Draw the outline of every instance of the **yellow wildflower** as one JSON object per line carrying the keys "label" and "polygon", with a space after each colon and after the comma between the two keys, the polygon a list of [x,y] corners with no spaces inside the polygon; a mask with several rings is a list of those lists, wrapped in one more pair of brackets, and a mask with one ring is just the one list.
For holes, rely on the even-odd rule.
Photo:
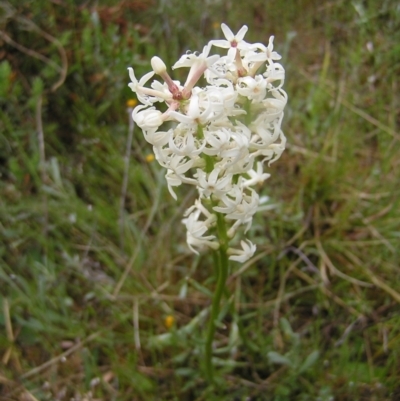
{"label": "yellow wildflower", "polygon": [[167,315],[164,320],[164,323],[167,329],[169,329],[174,325],[175,321],[175,320],[174,316],[170,315]]}
{"label": "yellow wildflower", "polygon": [[150,163],[150,162],[154,161],[155,157],[154,154],[150,153],[152,154],[145,155],[147,156],[145,158],[146,162]]}
{"label": "yellow wildflower", "polygon": [[128,99],[126,103],[126,105],[128,108],[132,108],[136,106],[137,104],[137,100],[135,99]]}

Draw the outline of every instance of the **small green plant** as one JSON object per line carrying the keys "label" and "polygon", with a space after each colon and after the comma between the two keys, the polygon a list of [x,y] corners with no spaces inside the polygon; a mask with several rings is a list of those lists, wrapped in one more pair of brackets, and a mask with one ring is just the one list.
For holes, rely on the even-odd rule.
{"label": "small green plant", "polygon": [[293,332],[292,328],[289,322],[286,318],[280,318],[280,324],[284,339],[289,343],[289,349],[284,355],[274,351],[268,351],[267,357],[270,363],[285,366],[289,369],[290,375],[289,381],[299,375],[303,374],[313,366],[318,360],[320,354],[318,350],[313,350],[306,356],[302,351],[302,347],[300,335],[297,333]]}

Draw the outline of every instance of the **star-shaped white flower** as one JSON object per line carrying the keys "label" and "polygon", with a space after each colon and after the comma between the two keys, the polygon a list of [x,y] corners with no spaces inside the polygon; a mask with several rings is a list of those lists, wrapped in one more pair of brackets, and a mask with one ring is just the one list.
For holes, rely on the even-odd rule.
{"label": "star-shaped white flower", "polygon": [[188,184],[196,185],[196,180],[186,177],[185,174],[193,165],[194,161],[193,159],[187,159],[186,157],[173,155],[170,161],[167,172],[165,176],[167,181],[169,191],[172,197],[177,201],[177,196],[171,187],[180,186],[184,182]]}
{"label": "star-shaped white flower", "polygon": [[194,247],[200,248],[209,247],[215,250],[219,248],[219,242],[213,241],[216,237],[212,235],[203,236],[215,221],[215,215],[212,216],[204,221],[198,220],[202,212],[201,209],[196,209],[196,203],[193,208],[189,209],[189,211],[195,209],[187,218],[182,221],[185,225],[187,229],[187,242],[189,247],[194,253],[198,254],[198,251]]}
{"label": "star-shaped white flower", "polygon": [[280,60],[281,58],[281,56],[275,51],[273,51],[273,46],[274,36],[271,36],[269,39],[269,43],[267,47],[263,46],[263,47],[262,51],[266,53],[269,60]]}
{"label": "star-shaped white flower", "polygon": [[230,49],[228,51],[228,58],[232,60],[235,58],[236,52],[237,49],[242,50],[249,49],[250,45],[246,42],[243,39],[245,35],[249,28],[245,25],[240,29],[236,35],[234,35],[230,28],[226,24],[222,23],[221,28],[225,36],[226,40],[214,40],[209,43],[217,47]]}
{"label": "star-shaped white flower", "polygon": [[228,148],[231,135],[231,131],[223,127],[215,127],[215,130],[211,125],[210,129],[204,132],[204,136],[208,146],[204,148],[203,152],[208,155],[212,156],[219,155],[223,150]]}
{"label": "star-shaped white flower", "polygon": [[256,191],[251,188],[251,196],[244,195],[241,204],[237,205],[235,211],[226,215],[226,219],[231,220],[236,220],[235,222],[228,232],[228,237],[233,237],[234,233],[238,226],[243,224],[246,225],[245,232],[247,232],[251,225],[253,216],[256,212],[259,204],[259,197]]}
{"label": "star-shaped white flower", "polygon": [[132,91],[136,93],[138,98],[140,102],[146,105],[151,105],[156,102],[167,101],[171,100],[173,95],[168,91],[160,91],[153,89],[148,88],[144,86],[154,75],[154,72],[152,71],[146,74],[138,81],[135,76],[134,71],[130,66],[128,69],[131,81],[128,85]]}
{"label": "star-shaped white flower", "polygon": [[227,252],[229,256],[230,254],[229,260],[237,261],[243,263],[245,262],[253,256],[256,249],[256,246],[249,240],[243,241],[242,239],[241,243],[242,249],[240,250],[241,249],[228,248]]}
{"label": "star-shaped white flower", "polygon": [[143,87],[147,82],[150,79],[154,76],[154,72],[152,71],[146,74],[138,81],[135,75],[133,68],[129,67],[128,68],[129,76],[132,82],[127,85],[132,89],[133,92],[137,92],[139,88]]}
{"label": "star-shaped white flower", "polygon": [[219,177],[221,170],[220,168],[215,168],[211,173],[207,175],[207,173],[201,169],[197,169],[196,177],[198,182],[198,189],[202,196],[208,198],[213,193],[217,198],[228,192],[231,188],[231,184],[232,176],[229,174]]}
{"label": "star-shaped white flower", "polygon": [[252,186],[263,183],[264,181],[270,177],[270,174],[266,173],[263,172],[263,163],[261,162],[257,162],[257,168],[256,170],[252,169],[247,172],[247,173],[250,177],[251,178],[247,180],[243,180],[243,187],[247,187]]}
{"label": "star-shaped white flower", "polygon": [[213,210],[219,213],[227,214],[232,213],[236,211],[238,205],[242,202],[243,194],[242,190],[239,186],[235,185],[230,192],[220,197],[220,202],[219,206],[213,207]]}
{"label": "star-shaped white flower", "polygon": [[199,155],[203,150],[206,144],[205,140],[201,141],[194,137],[194,132],[191,130],[179,130],[178,127],[175,131],[175,135],[172,135],[169,140],[169,147],[173,152],[175,154],[181,156],[186,156],[191,157]]}

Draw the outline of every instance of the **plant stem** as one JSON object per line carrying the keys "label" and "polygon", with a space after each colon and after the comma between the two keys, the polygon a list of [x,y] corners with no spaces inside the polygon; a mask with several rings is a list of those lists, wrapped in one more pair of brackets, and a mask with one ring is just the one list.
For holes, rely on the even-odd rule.
{"label": "plant stem", "polygon": [[245,119],[245,124],[248,128],[249,127],[252,121],[251,108],[251,100],[246,98],[245,104],[244,107],[246,112]]}
{"label": "plant stem", "polygon": [[226,227],[224,217],[222,214],[217,213],[217,232],[220,244],[220,248],[215,253],[214,262],[215,260],[215,271],[217,282],[214,294],[213,296],[211,310],[205,346],[205,367],[207,380],[212,384],[214,381],[214,372],[212,361],[212,344],[216,329],[216,323],[219,314],[221,297],[224,291],[227,277],[229,264],[227,252],[228,244],[228,240]]}

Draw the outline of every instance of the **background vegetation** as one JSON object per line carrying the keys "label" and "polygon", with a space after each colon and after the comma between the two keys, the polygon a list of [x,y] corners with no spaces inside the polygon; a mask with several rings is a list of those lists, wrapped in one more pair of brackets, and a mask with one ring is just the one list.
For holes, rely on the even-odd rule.
{"label": "background vegetation", "polygon": [[[400,400],[400,271],[399,266],[400,218],[400,96],[400,9],[396,1],[249,0],[245,1],[123,0],[117,1],[29,0],[0,2],[0,400],[349,400]],[[133,66],[138,77],[148,71],[150,57],[157,54],[170,66],[185,50],[200,50],[210,38],[221,38],[220,22],[226,22],[235,32],[245,23],[250,27],[247,40],[266,43],[272,33],[287,73],[288,109],[283,123],[289,147],[280,160],[270,167],[272,176],[259,192],[270,197],[270,207],[258,213],[250,232],[259,249],[250,264],[233,266],[228,284],[232,296],[224,300],[223,323],[216,336],[217,388],[208,387],[201,373],[205,324],[212,288],[212,262],[207,255],[196,258],[188,251],[180,219],[195,194],[182,187],[177,203],[169,196],[161,169],[151,159],[151,147],[143,140],[140,130],[129,127],[128,111],[132,94],[128,87],[127,66]]]}

